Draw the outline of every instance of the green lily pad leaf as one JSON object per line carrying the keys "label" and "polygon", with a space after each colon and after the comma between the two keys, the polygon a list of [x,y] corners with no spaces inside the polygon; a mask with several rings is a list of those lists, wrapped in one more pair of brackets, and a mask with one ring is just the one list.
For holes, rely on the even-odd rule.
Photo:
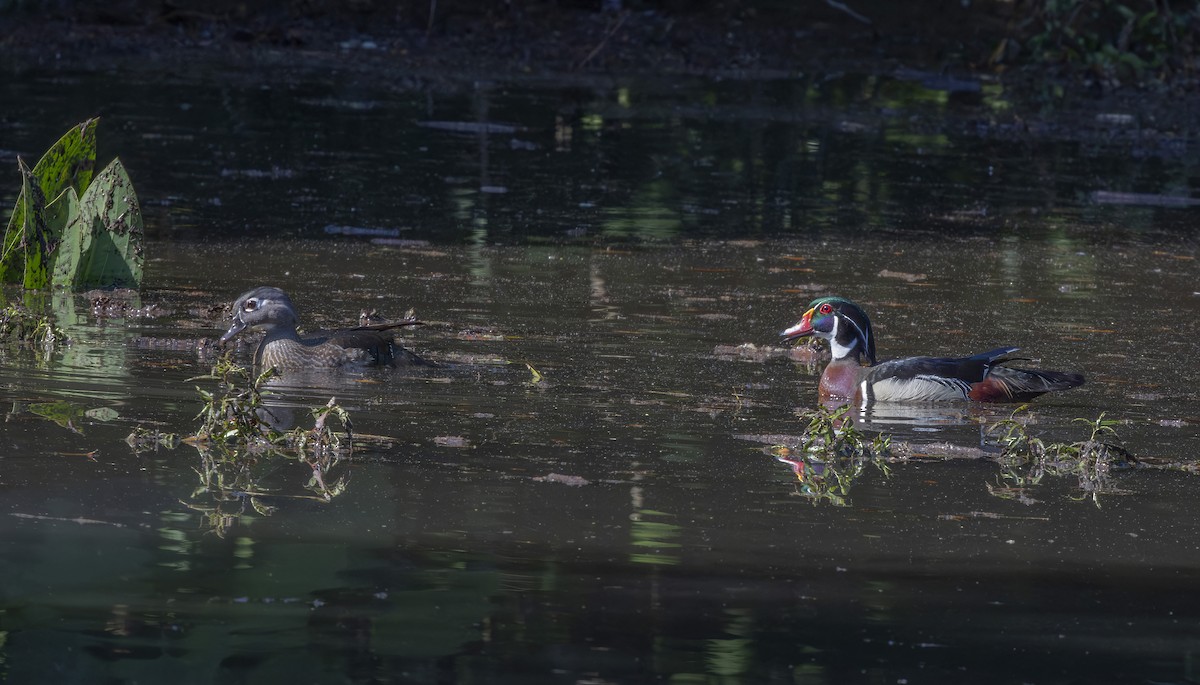
{"label": "green lily pad leaf", "polygon": [[23,286],[28,289],[43,289],[49,282],[48,270],[49,253],[53,246],[47,245],[44,212],[45,199],[34,176],[22,160],[17,159],[22,178],[22,188],[17,207],[21,216],[20,223],[16,228],[20,238],[15,246],[17,254],[24,265],[23,274]]}
{"label": "green lily pad leaf", "polygon": [[46,205],[44,212],[46,235],[47,242],[52,252],[61,241],[66,227],[76,220],[79,212],[79,196],[73,187],[68,187],[61,194]]}
{"label": "green lily pad leaf", "polygon": [[48,270],[49,254],[53,247],[47,241],[44,213],[45,198],[35,177],[21,158],[17,159],[22,181],[17,203],[4,237],[3,247],[0,251],[0,282],[22,282],[26,288],[36,289],[45,287],[48,282]]}
{"label": "green lily pad leaf", "polygon": [[[96,125],[99,119],[90,119],[71,129],[45,153],[31,171],[42,198],[58,198],[66,188],[73,188],[77,195],[82,194],[91,182],[94,172],[96,153]],[[26,231],[29,224],[27,220],[30,201],[23,182],[22,190],[6,227],[0,259],[0,282],[29,281],[28,261],[18,257],[21,246],[29,244],[37,236],[30,236]],[[52,245],[48,245],[48,251],[42,255],[42,264],[46,263],[45,255],[54,250]]]}
{"label": "green lily pad leaf", "polygon": [[141,210],[131,181],[119,159],[115,160],[98,174],[89,188],[79,199],[77,217],[65,228],[55,261],[53,278],[54,286],[78,290],[97,287],[139,287],[143,270],[144,234]]}
{"label": "green lily pad leaf", "polygon": [[56,197],[69,187],[74,188],[76,193],[82,195],[92,182],[95,167],[96,153],[96,125],[100,119],[92,118],[71,129],[45,153],[33,169],[34,176],[38,178],[41,190],[45,197]]}

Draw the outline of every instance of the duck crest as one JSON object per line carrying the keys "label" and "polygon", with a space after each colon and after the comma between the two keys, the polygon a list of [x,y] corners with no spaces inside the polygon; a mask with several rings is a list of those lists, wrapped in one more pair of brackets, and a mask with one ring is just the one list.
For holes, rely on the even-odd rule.
{"label": "duck crest", "polygon": [[[830,297],[823,300],[834,305],[834,334],[831,340],[831,348],[836,359],[840,350],[843,357],[854,353],[856,358],[861,354],[871,364],[877,363],[875,341],[871,324],[864,310],[852,301],[842,298]],[[818,306],[822,300],[817,300],[809,306]],[[835,342],[842,350],[832,349]]]}

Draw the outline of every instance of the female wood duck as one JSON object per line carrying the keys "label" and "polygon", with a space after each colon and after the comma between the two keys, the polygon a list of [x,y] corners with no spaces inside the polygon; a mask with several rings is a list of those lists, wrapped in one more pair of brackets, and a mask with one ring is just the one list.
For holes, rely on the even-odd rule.
{"label": "female wood duck", "polygon": [[1003,347],[963,358],[917,357],[877,362],[874,337],[868,317],[858,305],[840,297],[823,297],[813,301],[798,323],[780,333],[786,341],[812,335],[830,341],[833,359],[823,372],[819,385],[820,400],[848,400],[864,405],[874,402],[924,402],[966,400],[985,402],[1025,402],[1047,392],[1072,388],[1083,384],[1084,378],[1078,373],[1032,370],[1003,366],[1009,359],[1002,358],[1020,349],[1015,347]]}
{"label": "female wood duck", "polygon": [[394,342],[391,330],[401,326],[421,325],[413,318],[398,322],[370,325],[334,331],[322,331],[301,337],[297,331],[298,317],[290,298],[279,288],[262,286],[242,294],[233,305],[232,323],[219,342],[224,344],[246,330],[266,332],[255,353],[254,364],[264,368],[275,367],[278,371],[349,366],[424,364],[423,360]]}

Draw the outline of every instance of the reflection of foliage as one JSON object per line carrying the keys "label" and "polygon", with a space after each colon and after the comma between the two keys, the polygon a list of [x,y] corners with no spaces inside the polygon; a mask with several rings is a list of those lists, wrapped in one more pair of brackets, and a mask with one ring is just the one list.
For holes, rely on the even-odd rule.
{"label": "reflection of foliage", "polygon": [[[192,380],[216,380],[218,387],[212,392],[196,388],[206,404],[198,416],[202,423],[196,433],[183,440],[200,451],[201,460],[196,472],[201,482],[192,495],[192,501],[207,495],[208,503],[190,502],[186,505],[205,514],[212,529],[222,536],[244,511],[247,503],[262,516],[270,515],[277,508],[267,503],[268,498],[290,497],[272,492],[261,484],[277,466],[279,457],[299,460],[311,468],[312,475],[305,488],[313,494],[302,497],[328,501],[346,491],[347,477],[343,475],[331,482],[327,476],[351,450],[351,426],[348,413],[331,398],[325,406],[312,409],[313,428],[278,431],[265,419],[271,415],[263,400],[265,382],[274,375],[270,370],[252,377],[251,371],[233,363],[228,354],[219,359],[210,374]],[[174,436],[138,430],[127,439],[137,452],[175,446]],[[331,416],[340,422],[342,431],[334,431],[329,424]]]}
{"label": "reflection of foliage", "polygon": [[835,505],[844,506],[851,486],[862,475],[868,464],[872,464],[886,475],[890,473],[886,461],[890,449],[890,437],[879,434],[870,440],[854,426],[853,422],[847,415],[848,405],[832,410],[823,407],[805,412],[800,416],[809,421],[803,433],[794,444],[780,444],[770,447],[770,452],[777,460],[790,465],[799,482],[799,494],[813,499],[814,503],[825,500]]}
{"label": "reflection of foliage", "polygon": [[679,541],[682,528],[675,522],[652,520],[658,518],[672,518],[669,513],[642,508],[636,511],[631,517],[631,532],[632,544],[636,552],[630,555],[630,561],[635,563],[659,565],[676,565],[680,563],[680,558],[676,550],[682,546]]}
{"label": "reflection of foliage", "polygon": [[[344,491],[344,479],[340,479],[331,485],[326,483],[325,474],[339,461],[339,453],[351,449],[350,433],[351,426],[348,414],[332,397],[324,407],[313,409],[314,427],[310,430],[297,428],[284,432],[277,431],[266,419],[271,411],[263,403],[263,384],[275,374],[273,368],[252,377],[251,371],[233,363],[228,354],[219,359],[209,375],[199,378],[219,381],[217,393],[196,388],[206,403],[199,415],[202,427],[190,438],[202,451],[209,448],[216,457],[214,464],[255,460],[270,453],[289,454],[308,464],[313,470],[313,477],[307,487],[326,501]],[[340,433],[334,431],[326,424],[331,415],[340,421],[347,438],[344,445]],[[242,464],[237,464],[237,472],[243,472]]]}
{"label": "reflection of foliage", "polygon": [[49,402],[31,403],[25,406],[30,413],[51,421],[77,434],[84,432],[75,424],[84,419],[90,419],[96,421],[112,421],[119,416],[117,412],[109,407],[102,407],[87,409],[80,405],[63,400]]}
{"label": "reflection of foliage", "polygon": [[27,309],[17,304],[11,304],[0,310],[0,341],[14,343],[43,353],[47,357],[56,343],[68,340],[67,334],[47,317],[35,315]]}
{"label": "reflection of foliage", "polygon": [[1096,420],[1074,419],[1089,427],[1089,437],[1083,441],[1068,443],[1046,443],[1039,438],[1030,436],[1024,423],[1017,418],[1018,413],[1027,407],[1021,406],[1011,416],[988,427],[988,433],[999,436],[1002,487],[989,487],[991,493],[1002,498],[1026,500],[1025,489],[1040,484],[1045,475],[1058,476],[1076,476],[1084,498],[1089,497],[1098,505],[1098,493],[1111,490],[1110,476],[1113,469],[1129,466],[1135,459],[1122,445],[1114,427],[1120,422],[1105,419],[1102,412]]}
{"label": "reflection of foliage", "polygon": [[194,469],[199,478],[199,484],[191,494],[190,501],[183,503],[188,507],[203,514],[208,527],[222,538],[245,511],[247,503],[261,516],[270,516],[276,509],[265,501],[273,494],[258,485],[272,470],[273,461],[263,454],[240,453],[208,449],[197,446],[200,453],[200,466]]}
{"label": "reflection of foliage", "polygon": [[1033,32],[1026,43],[1035,60],[1081,67],[1103,82],[1112,84],[1148,78],[1167,78],[1178,74],[1195,54],[1197,31],[1200,26],[1200,5],[1193,4],[1182,9],[1172,9],[1168,2],[1120,0],[1036,0],[1033,4],[1034,10],[1023,25]]}
{"label": "reflection of foliage", "polygon": [[156,451],[160,448],[175,449],[180,443],[180,438],[175,434],[144,428],[138,425],[126,439],[126,443],[137,453]]}

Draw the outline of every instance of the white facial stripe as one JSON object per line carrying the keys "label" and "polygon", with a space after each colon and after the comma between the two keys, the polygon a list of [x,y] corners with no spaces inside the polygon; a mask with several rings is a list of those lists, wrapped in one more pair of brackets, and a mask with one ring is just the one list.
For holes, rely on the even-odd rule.
{"label": "white facial stripe", "polygon": [[[864,341],[868,341],[870,338],[867,332],[852,319],[847,317],[846,319],[856,330],[858,334],[858,339]],[[842,317],[838,317],[839,322]],[[868,325],[868,332],[869,330],[869,323]],[[836,332],[836,325],[835,330]]]}
{"label": "white facial stripe", "polygon": [[854,326],[860,337],[866,338],[862,330],[854,320],[846,316],[846,320]]}

